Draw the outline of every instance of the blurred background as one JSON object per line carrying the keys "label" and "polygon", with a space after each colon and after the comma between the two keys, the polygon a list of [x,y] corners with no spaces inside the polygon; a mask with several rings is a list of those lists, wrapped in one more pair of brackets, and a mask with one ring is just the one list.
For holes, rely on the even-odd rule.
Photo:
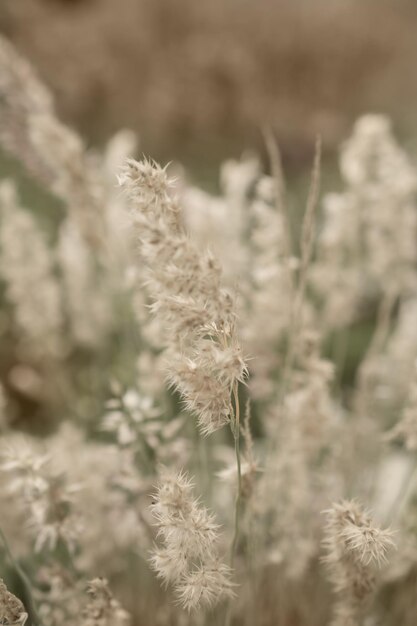
{"label": "blurred background", "polygon": [[363,112],[382,112],[391,115],[396,132],[409,149],[414,150],[417,133],[417,36],[417,4],[416,0],[216,0],[205,2],[188,0],[0,0],[0,29],[30,61],[55,95],[59,117],[78,129],[91,144],[100,144],[121,127],[133,128],[140,137],[140,150],[162,161],[175,159],[183,162],[201,184],[211,179],[221,159],[238,155],[247,148],[262,149],[260,126],[271,125],[279,141],[287,174],[297,173],[311,163],[314,135],[321,133],[328,157],[349,131],[353,120]]}

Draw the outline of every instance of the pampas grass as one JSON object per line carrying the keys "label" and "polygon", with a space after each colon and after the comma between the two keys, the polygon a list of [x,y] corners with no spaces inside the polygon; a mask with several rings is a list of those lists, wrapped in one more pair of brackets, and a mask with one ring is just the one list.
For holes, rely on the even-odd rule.
{"label": "pampas grass", "polygon": [[[21,201],[15,181],[3,180],[0,186],[1,367],[0,444],[1,567],[0,616],[4,624],[62,625],[233,626],[414,625],[414,580],[417,570],[417,519],[415,474],[417,334],[414,326],[417,297],[417,167],[399,145],[385,116],[368,115],[360,119],[340,153],[341,191],[320,190],[320,140],[312,167],[311,186],[298,239],[287,203],[279,151],[270,131],[265,132],[272,174],[265,174],[255,156],[222,165],[219,196],[212,196],[172,177],[171,170],[145,158],[134,160],[135,141],[130,132],[120,132],[100,154],[88,151],[79,137],[56,119],[51,98],[25,60],[6,42],[0,42],[0,141],[50,193],[60,196],[62,215],[49,230]],[[371,328],[354,361],[353,381],[346,377],[346,360],[354,349],[354,329],[366,321]]]}

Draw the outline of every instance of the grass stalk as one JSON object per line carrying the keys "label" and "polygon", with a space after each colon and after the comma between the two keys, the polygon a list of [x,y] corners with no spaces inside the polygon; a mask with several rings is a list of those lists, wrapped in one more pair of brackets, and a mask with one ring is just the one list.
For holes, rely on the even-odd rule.
{"label": "grass stalk", "polygon": [[[238,393],[238,384],[236,381],[233,387],[234,409],[234,415],[231,424],[231,429],[233,434],[235,451],[237,474],[237,484],[234,515],[234,530],[230,553],[230,567],[233,568],[234,566],[240,531],[241,494],[242,486],[240,448],[240,407]],[[230,599],[227,604],[224,626],[230,626],[232,614],[232,602]]]}

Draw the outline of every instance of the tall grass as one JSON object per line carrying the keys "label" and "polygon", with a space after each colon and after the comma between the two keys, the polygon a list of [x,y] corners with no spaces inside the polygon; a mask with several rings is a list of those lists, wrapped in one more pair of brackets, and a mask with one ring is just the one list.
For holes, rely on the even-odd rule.
{"label": "tall grass", "polygon": [[[117,134],[100,154],[87,150],[81,138],[56,119],[52,99],[25,60],[3,39],[0,43],[0,141],[61,204],[63,214],[48,227],[21,201],[16,183],[11,178],[0,183],[1,360],[0,447],[1,560],[0,621],[5,624],[111,626],[129,623],[150,626],[232,625],[297,626],[415,623],[415,577],[417,570],[416,463],[417,169],[395,139],[388,119],[377,114],[361,117],[340,151],[341,192],[320,191],[320,144],[318,140],[302,226],[296,229],[288,205],[278,149],[270,132],[265,131],[272,175],[265,174],[255,157],[224,163],[220,175],[221,194],[215,197],[174,178],[174,166],[163,168],[149,159],[135,160],[135,138],[125,130]],[[355,328],[370,327],[370,338],[355,346]]]}

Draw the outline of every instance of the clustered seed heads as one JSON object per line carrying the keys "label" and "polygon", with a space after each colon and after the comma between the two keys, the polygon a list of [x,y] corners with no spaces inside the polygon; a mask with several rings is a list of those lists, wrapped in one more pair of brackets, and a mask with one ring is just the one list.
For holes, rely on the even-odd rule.
{"label": "clustered seed heads", "polygon": [[332,626],[343,626],[357,623],[366,602],[374,590],[376,583],[376,570],[385,562],[388,550],[394,546],[391,531],[381,529],[374,524],[371,517],[354,501],[343,501],[325,512],[326,520],[325,531],[323,543],[326,554],[323,560],[327,566],[330,580],[334,588],[337,598],[333,616]]}
{"label": "clustered seed heads", "polygon": [[27,619],[28,615],[21,601],[8,590],[3,580],[0,577],[0,624],[7,626],[11,626],[17,624],[24,626]]}
{"label": "clustered seed heads", "polygon": [[166,357],[168,380],[181,394],[188,409],[196,414],[202,432],[208,434],[220,428],[232,418],[231,392],[234,384],[243,380],[246,374],[246,367],[237,338],[233,299],[220,285],[220,267],[209,253],[201,254],[189,239],[182,228],[180,209],[170,195],[171,182],[164,168],[145,160],[141,162],[129,160],[120,175],[119,182],[126,192],[131,202],[131,212],[133,225],[140,244],[140,253],[148,268],[147,287],[153,301],[152,309],[165,332]]}
{"label": "clustered seed heads", "polygon": [[172,584],[179,603],[188,611],[212,606],[224,599],[233,596],[233,585],[230,579],[231,569],[221,562],[217,553],[218,529],[213,516],[194,499],[192,491],[193,487],[192,483],[184,473],[173,473],[163,469],[152,507],[152,512],[158,528],[158,535],[162,541],[162,547],[156,549],[151,558],[151,565],[166,585]]}
{"label": "clustered seed heads", "polygon": [[[0,180],[0,456],[0,565],[24,604],[0,582],[0,625],[54,626],[127,626],[130,617],[110,592],[106,577],[114,582],[134,621],[147,626],[200,626],[204,623],[307,626],[414,625],[417,554],[417,513],[414,468],[408,472],[417,448],[417,203],[417,168],[396,140],[384,115],[367,115],[359,119],[340,152],[341,189],[319,201],[320,152],[318,143],[304,221],[287,207],[279,153],[271,133],[265,132],[271,175],[264,175],[260,159],[251,155],[222,165],[217,195],[191,187],[177,164],[180,180],[175,186],[166,169],[148,160],[135,161],[136,138],[129,130],[115,134],[102,152],[87,148],[80,136],[57,119],[51,97],[27,62],[0,36],[0,142],[60,204],[60,214],[22,206],[13,181]],[[400,547],[389,567],[378,575],[394,542],[390,531],[380,529],[355,501],[339,500],[349,494],[368,499],[383,518],[397,521]],[[187,468],[206,497],[208,510],[194,494],[194,486],[181,468]],[[176,600],[177,607],[156,588],[154,572]],[[405,448],[389,449],[383,440],[403,439]],[[325,569],[335,596],[332,603],[321,570]],[[149,496],[158,476],[159,480],[149,511]],[[239,599],[235,597],[232,577],[239,581]],[[121,168],[120,189],[115,184],[115,170]],[[200,433],[186,417],[193,412]],[[251,354],[249,379],[244,354]],[[187,411],[178,410],[177,391]],[[245,419],[238,403],[247,400]],[[324,521],[319,513],[332,501]],[[227,540],[219,535],[220,520]],[[253,436],[248,425],[253,412]],[[228,549],[231,567],[224,563]]]}
{"label": "clustered seed heads", "polygon": [[85,149],[84,143],[80,136],[58,120],[55,114],[52,96],[41,82],[32,68],[5,39],[0,38],[0,140],[4,146],[18,157],[26,166],[29,171],[48,188],[64,200],[86,241],[96,248],[101,246],[106,228],[103,218],[103,201],[97,168]]}
{"label": "clustered seed heads", "polygon": [[59,542],[63,542],[71,554],[74,550],[80,529],[79,518],[74,514],[72,505],[73,495],[79,488],[74,485],[68,485],[65,476],[54,471],[50,466],[50,459],[45,455],[36,454],[30,447],[23,442],[18,444],[3,453],[1,470],[9,475],[8,489],[11,494],[20,497],[28,515],[28,525],[35,539],[35,551],[48,550],[54,550]]}
{"label": "clustered seed heads", "polygon": [[6,282],[8,299],[14,305],[16,324],[21,334],[21,342],[32,351],[42,354],[58,354],[61,347],[60,334],[62,330],[63,318],[61,306],[59,285],[54,274],[52,256],[42,232],[30,212],[20,208],[15,187],[11,181],[3,181],[0,186],[0,244],[1,278]]}
{"label": "clustered seed heads", "polygon": [[121,606],[119,602],[114,598],[109,588],[107,579],[102,578],[95,578],[88,583],[87,590],[89,597],[89,601],[84,611],[82,625],[85,626],[127,626],[130,622],[130,615]]}
{"label": "clustered seed heads", "polygon": [[409,160],[407,155],[397,143],[392,133],[389,120],[384,115],[365,115],[356,122],[353,133],[342,147],[340,161],[340,170],[346,186],[342,193],[332,193],[325,196],[324,201],[325,218],[318,240],[318,258],[312,269],[312,280],[317,290],[324,298],[324,314],[327,325],[339,327],[355,319],[362,303],[372,297],[373,293],[382,293],[415,290],[416,284],[415,267],[417,259],[415,241],[417,230],[417,218],[413,199],[417,184],[416,173]]}

